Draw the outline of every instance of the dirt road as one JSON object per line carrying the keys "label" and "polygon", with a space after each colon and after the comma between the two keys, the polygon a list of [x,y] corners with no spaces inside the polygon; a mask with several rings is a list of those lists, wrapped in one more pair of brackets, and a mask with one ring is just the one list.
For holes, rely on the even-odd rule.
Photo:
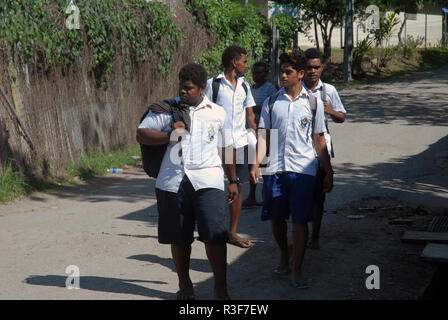
{"label": "dirt road", "polygon": [[[239,231],[254,240],[255,246],[249,249],[228,246],[228,277],[231,296],[235,299],[418,299],[431,278],[436,266],[419,260],[423,246],[403,244],[399,239],[405,229],[425,229],[433,214],[446,214],[448,206],[448,68],[434,72],[425,72],[392,82],[344,90],[341,96],[348,112],[347,120],[343,125],[331,124],[336,156],[333,161],[336,174],[334,191],[327,196],[327,209],[322,228],[321,250],[307,250],[303,272],[311,279],[311,288],[301,291],[291,287],[287,278],[279,278],[271,273],[278,259],[276,246],[267,223],[260,222],[260,208],[248,209],[242,212]],[[178,286],[169,246],[157,244],[157,212],[155,204],[154,183],[142,171],[129,170],[123,174],[92,179],[80,185],[63,187],[47,194],[37,193],[26,199],[0,207],[0,299],[174,299]],[[196,241],[193,245],[191,273],[198,299],[212,299],[212,275],[202,244]],[[380,272],[380,290],[368,290],[365,285],[368,265],[378,265]],[[67,290],[65,268],[76,264],[80,273],[80,290]],[[409,226],[389,225],[389,218],[406,216],[414,222]],[[364,214],[365,218],[357,220],[346,218],[350,214]],[[374,208],[363,212],[359,208]]]}

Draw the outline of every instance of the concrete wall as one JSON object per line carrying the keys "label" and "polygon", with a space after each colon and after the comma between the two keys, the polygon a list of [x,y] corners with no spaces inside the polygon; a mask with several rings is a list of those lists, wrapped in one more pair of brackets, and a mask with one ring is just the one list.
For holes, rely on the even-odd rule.
{"label": "concrete wall", "polygon": [[[427,46],[434,46],[442,39],[442,16],[435,14],[427,14]],[[406,25],[406,35],[412,35],[415,40],[416,36],[425,37],[425,13],[418,13],[416,16],[416,20],[407,20]],[[314,24],[312,24],[308,37],[303,34],[299,34],[298,39],[299,47],[310,47],[315,46],[314,42],[310,41],[315,39],[314,32]],[[354,30],[353,34],[355,43],[364,39],[367,35],[367,33],[363,31],[363,27],[355,21],[354,24]],[[341,48],[341,28],[336,26],[333,30],[332,41],[332,48]],[[398,35],[400,24],[393,29],[395,30],[388,45],[393,46],[398,44]],[[318,28],[320,45],[322,46],[323,42],[320,33],[320,28]],[[404,21],[404,13],[399,14],[400,21]],[[404,41],[404,30],[402,33],[402,38]],[[344,38],[342,36],[342,46],[344,42]],[[344,31],[342,28],[342,35],[344,35]]]}

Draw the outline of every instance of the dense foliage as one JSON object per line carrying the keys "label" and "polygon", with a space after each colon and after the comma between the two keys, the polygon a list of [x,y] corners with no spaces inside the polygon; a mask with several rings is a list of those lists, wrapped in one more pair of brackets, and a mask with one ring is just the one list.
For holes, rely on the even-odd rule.
{"label": "dense foliage", "polygon": [[1,0],[0,5],[0,38],[2,45],[6,43],[9,55],[13,56],[14,50],[19,50],[21,56],[25,63],[34,63],[38,68],[47,70],[51,66],[61,67],[65,69],[75,64],[76,59],[80,57],[86,52],[85,47],[87,45],[91,54],[91,68],[99,82],[105,84],[110,75],[114,72],[113,62],[117,55],[121,55],[127,64],[124,69],[129,77],[129,68],[131,61],[136,63],[156,59],[159,71],[166,75],[169,74],[171,60],[181,32],[176,28],[165,4],[158,2],[146,2],[146,0],[80,0],[75,2],[79,10],[80,29],[71,29],[66,27],[66,21],[74,12],[66,13],[67,5],[67,0]]}

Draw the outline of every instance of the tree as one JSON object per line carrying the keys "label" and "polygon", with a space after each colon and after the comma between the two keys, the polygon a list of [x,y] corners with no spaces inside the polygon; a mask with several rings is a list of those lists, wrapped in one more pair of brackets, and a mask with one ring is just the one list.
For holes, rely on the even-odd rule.
{"label": "tree", "polygon": [[314,20],[320,26],[324,50],[323,58],[325,63],[330,58],[331,54],[331,40],[334,27],[340,26],[345,14],[345,0],[278,0],[276,2],[299,7],[301,11],[301,20],[307,23]]}

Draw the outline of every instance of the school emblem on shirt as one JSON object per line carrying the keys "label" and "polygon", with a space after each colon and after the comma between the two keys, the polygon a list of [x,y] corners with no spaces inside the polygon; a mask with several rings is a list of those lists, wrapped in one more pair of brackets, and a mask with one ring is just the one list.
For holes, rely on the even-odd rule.
{"label": "school emblem on shirt", "polygon": [[307,117],[305,117],[301,119],[300,122],[300,127],[302,130],[306,129],[307,125],[308,127],[309,121]]}
{"label": "school emblem on shirt", "polygon": [[214,127],[211,126],[208,130],[208,141],[211,142],[215,139],[216,133]]}

